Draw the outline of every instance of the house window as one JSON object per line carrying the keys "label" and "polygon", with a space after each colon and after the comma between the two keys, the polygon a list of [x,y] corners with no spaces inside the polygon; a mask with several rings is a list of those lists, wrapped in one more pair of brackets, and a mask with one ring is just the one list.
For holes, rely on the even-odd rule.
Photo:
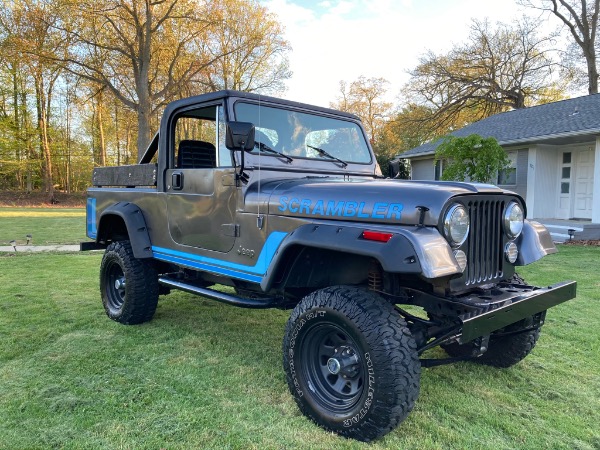
{"label": "house window", "polygon": [[434,178],[437,182],[438,181],[442,179],[443,167],[444,167],[443,160],[438,160],[435,162],[434,173]]}
{"label": "house window", "polygon": [[515,151],[513,152],[508,152],[507,156],[510,161],[509,167],[498,172],[498,176],[497,185],[517,185],[517,171],[516,167],[517,163],[517,152]]}

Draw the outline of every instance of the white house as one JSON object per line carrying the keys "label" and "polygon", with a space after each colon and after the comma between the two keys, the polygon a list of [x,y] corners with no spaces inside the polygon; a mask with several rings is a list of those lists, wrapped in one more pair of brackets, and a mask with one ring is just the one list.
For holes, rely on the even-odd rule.
{"label": "white house", "polygon": [[[477,134],[486,137],[494,137],[506,151],[512,163],[512,168],[498,175],[498,185],[518,193],[526,199],[529,219],[576,219],[585,224],[600,224],[600,93],[498,114],[467,126],[451,134],[458,136]],[[438,180],[444,167],[435,166],[433,160],[435,150],[439,142],[431,142],[407,151],[399,156],[410,160],[412,180]]]}

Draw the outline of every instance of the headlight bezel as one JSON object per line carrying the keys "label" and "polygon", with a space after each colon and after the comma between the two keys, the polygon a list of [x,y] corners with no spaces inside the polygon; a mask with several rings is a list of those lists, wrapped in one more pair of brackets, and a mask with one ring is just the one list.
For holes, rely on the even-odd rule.
{"label": "headlight bezel", "polygon": [[[519,203],[515,201],[510,201],[507,205],[504,212],[503,220],[503,224],[505,233],[509,239],[513,240],[517,238],[521,235],[524,225],[525,214],[523,207]],[[516,207],[518,209],[517,218],[520,217],[517,221],[513,215]],[[516,223],[516,228],[512,227]]]}
{"label": "headlight bezel", "polygon": [[[470,229],[470,218],[466,207],[459,203],[454,203],[447,211],[444,217],[443,224],[444,235],[452,247],[460,247],[465,242],[469,235]],[[457,223],[454,220],[466,220],[466,229],[461,237],[453,235],[456,230]],[[462,213],[462,217],[454,216]],[[459,225],[464,227],[464,223]]]}

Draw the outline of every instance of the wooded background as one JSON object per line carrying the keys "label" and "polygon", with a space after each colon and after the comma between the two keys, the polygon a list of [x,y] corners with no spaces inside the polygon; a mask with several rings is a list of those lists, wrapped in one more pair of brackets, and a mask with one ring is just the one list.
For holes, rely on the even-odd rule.
{"label": "wooded background", "polygon": [[[284,37],[284,25],[257,0],[4,0],[0,12],[0,190],[43,190],[53,202],[55,190],[70,192],[86,190],[94,165],[134,164],[156,130],[165,104],[176,99],[221,89],[232,89],[276,95],[282,94],[291,72],[287,57],[292,48]],[[405,86],[390,86],[386,79],[361,77],[353,81],[340,81],[340,91],[331,106],[360,115],[385,174],[388,160],[408,149],[490,115],[507,110],[563,99],[585,86],[589,93],[597,93],[596,35],[600,0],[519,0],[540,17],[523,19],[510,24],[472,21],[470,37],[444,54],[425,51]],[[540,21],[553,19],[560,24],[551,35],[540,35]],[[389,92],[401,92],[396,101],[390,101]]]}

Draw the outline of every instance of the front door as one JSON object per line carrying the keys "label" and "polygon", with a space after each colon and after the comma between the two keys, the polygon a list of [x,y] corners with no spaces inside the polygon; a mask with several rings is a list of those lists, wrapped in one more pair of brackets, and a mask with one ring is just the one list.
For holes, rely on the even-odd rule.
{"label": "front door", "polygon": [[576,162],[574,186],[573,218],[591,219],[592,215],[592,211],[594,162],[595,157],[593,149],[587,148],[577,152],[576,157]]}
{"label": "front door", "polygon": [[228,252],[233,248],[237,233],[235,218],[237,191],[234,180],[234,170],[231,166],[231,155],[224,145],[224,122],[221,104],[191,109],[182,113],[177,117],[171,142],[174,150],[169,169],[166,174],[169,233],[174,242],[187,246],[222,252]]}

